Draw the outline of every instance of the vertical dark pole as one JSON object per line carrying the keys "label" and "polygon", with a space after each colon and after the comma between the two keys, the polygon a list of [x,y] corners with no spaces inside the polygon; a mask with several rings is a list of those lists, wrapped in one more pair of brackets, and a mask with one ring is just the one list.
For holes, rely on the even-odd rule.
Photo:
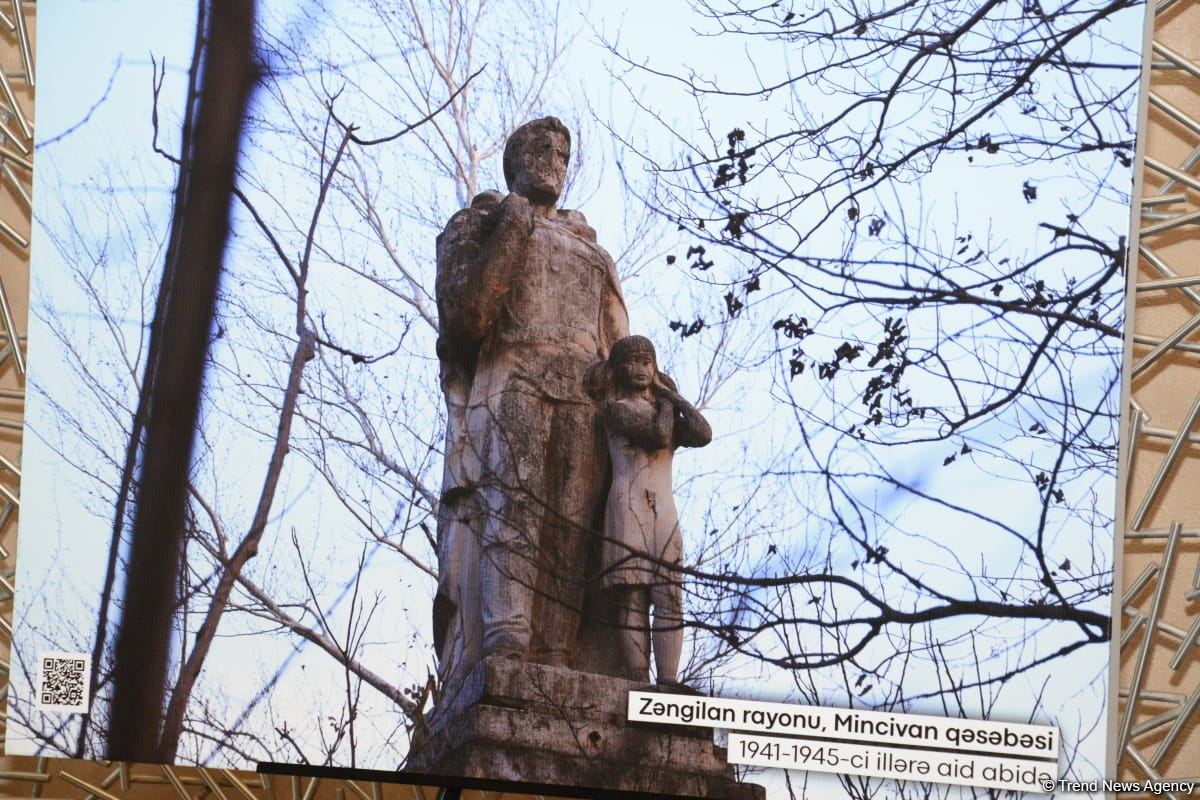
{"label": "vertical dark pole", "polygon": [[123,609],[115,645],[113,702],[107,752],[115,760],[159,761],[159,730],[165,703],[167,671],[181,550],[188,475],[201,394],[206,354],[229,225],[229,216],[245,106],[255,77],[253,37],[254,0],[218,0],[212,3],[191,154],[184,154],[180,169],[190,170],[182,213],[176,214],[178,253],[172,283],[159,299],[166,304],[160,342],[161,360],[153,381],[142,390],[151,393],[141,474],[125,585]]}

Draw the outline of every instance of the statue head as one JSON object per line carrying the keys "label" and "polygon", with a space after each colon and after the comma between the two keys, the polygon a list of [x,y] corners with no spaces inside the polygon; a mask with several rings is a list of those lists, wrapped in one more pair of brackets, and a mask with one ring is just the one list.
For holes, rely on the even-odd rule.
{"label": "statue head", "polygon": [[644,336],[630,335],[619,340],[613,344],[609,358],[614,378],[619,385],[631,389],[646,389],[653,385],[659,374],[655,349],[651,341]]}
{"label": "statue head", "polygon": [[677,392],[677,386],[669,376],[658,369],[656,351],[651,341],[644,336],[630,335],[613,342],[607,359],[593,364],[585,373],[583,381],[585,392],[595,400],[602,402],[612,398],[614,392],[620,393],[630,389],[637,391],[646,389],[658,384]]}
{"label": "statue head", "polygon": [[507,140],[503,156],[503,168],[505,180],[510,191],[521,195],[536,203],[552,205],[557,201],[563,190],[570,156],[571,138],[567,127],[557,117],[547,117],[524,124],[512,133]]}

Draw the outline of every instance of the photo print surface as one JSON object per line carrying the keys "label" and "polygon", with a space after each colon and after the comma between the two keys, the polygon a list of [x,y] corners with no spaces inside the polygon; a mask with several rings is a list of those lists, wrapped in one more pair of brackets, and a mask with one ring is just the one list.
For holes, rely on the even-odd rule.
{"label": "photo print surface", "polygon": [[[630,690],[1056,726],[1064,778],[1102,777],[1112,724],[1110,670],[1127,258],[1145,7],[1126,0],[591,4],[573,0],[257,2],[253,32],[255,75],[242,118],[220,286],[205,355],[190,366],[204,380],[177,546],[148,568],[171,583],[161,633],[144,621],[133,530],[154,471],[144,469],[152,340],[174,321],[155,314],[179,255],[172,232],[197,141],[186,133],[207,98],[236,88],[203,83],[214,9],[192,3],[124,1],[117,7],[79,2],[39,17],[39,95],[27,419],[7,753],[250,768],[265,762],[712,797],[972,797],[988,789],[727,765],[724,731],[628,723]],[[132,721],[117,688],[156,654],[166,677]],[[136,629],[153,645],[130,656],[117,642]]]}

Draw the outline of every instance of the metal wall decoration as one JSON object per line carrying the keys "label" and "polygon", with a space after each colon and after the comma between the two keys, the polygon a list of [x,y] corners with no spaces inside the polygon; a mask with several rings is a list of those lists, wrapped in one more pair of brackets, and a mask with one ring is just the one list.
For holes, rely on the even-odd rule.
{"label": "metal wall decoration", "polygon": [[[1200,778],[1200,495],[1200,281],[1200,44],[1200,3],[1158,0],[1152,59],[1149,139],[1143,174],[1142,220],[1128,439],[1132,478],[1128,493],[1122,609],[1120,695],[1122,700],[1117,733],[1122,775],[1135,779],[1183,780]],[[25,319],[32,180],[35,3],[30,0],[0,0],[0,702],[6,694],[14,576],[15,526],[19,504],[19,455],[25,364],[20,323]],[[114,800],[171,796],[192,800],[314,800],[318,798],[423,800],[434,795],[433,789],[386,784],[260,776],[216,770],[15,757],[0,759],[0,796]]]}
{"label": "metal wall decoration", "polygon": [[1122,775],[1139,780],[1187,780],[1200,776],[1200,660],[1197,649],[1200,626],[1200,502],[1193,478],[1200,452],[1197,423],[1200,419],[1200,346],[1194,333],[1200,329],[1200,276],[1197,269],[1197,238],[1200,150],[1200,52],[1196,46],[1200,15],[1195,4],[1163,0],[1157,3],[1149,99],[1151,127],[1143,173],[1142,224],[1140,233],[1129,436],[1132,479],[1128,490],[1122,609],[1120,696],[1122,700],[1117,741]]}
{"label": "metal wall decoration", "polygon": [[[24,343],[17,320],[25,318],[31,200],[33,139],[31,98],[34,83],[31,32],[25,12],[32,9],[15,0],[0,4],[0,702],[6,701],[13,592],[16,514],[19,505],[20,455],[25,368]],[[3,720],[0,716],[0,734],[3,730]]]}

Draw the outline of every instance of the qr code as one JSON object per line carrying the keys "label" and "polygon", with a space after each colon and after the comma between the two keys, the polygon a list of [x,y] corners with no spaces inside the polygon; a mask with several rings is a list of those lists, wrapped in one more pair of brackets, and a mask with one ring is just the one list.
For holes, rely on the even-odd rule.
{"label": "qr code", "polygon": [[49,711],[86,712],[89,706],[90,657],[83,653],[68,653],[50,652],[39,655],[38,679],[36,690],[35,707]]}

